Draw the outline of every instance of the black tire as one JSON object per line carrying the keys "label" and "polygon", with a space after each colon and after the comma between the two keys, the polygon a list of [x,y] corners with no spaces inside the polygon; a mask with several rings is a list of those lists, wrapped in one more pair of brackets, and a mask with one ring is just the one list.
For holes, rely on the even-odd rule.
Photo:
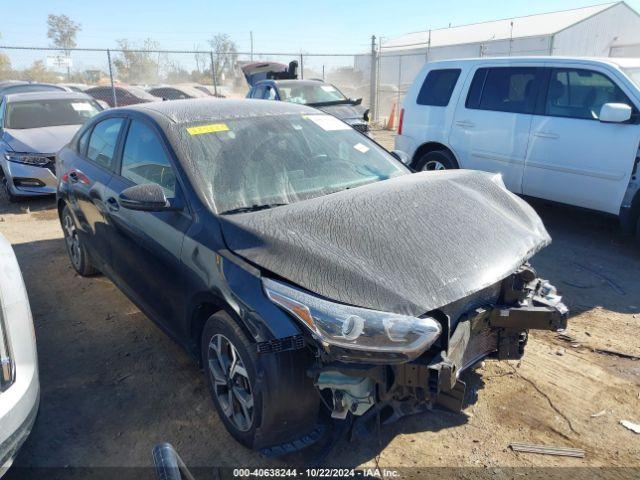
{"label": "black tire", "polygon": [[94,266],[88,253],[77,232],[77,227],[74,219],[68,207],[66,206],[62,209],[61,222],[65,241],[66,249],[73,267],[78,274],[84,277],[92,276],[98,274],[99,270]]}
{"label": "black tire", "polygon": [[[306,375],[306,369],[309,364],[306,351],[302,350],[277,353],[258,354],[256,345],[250,341],[238,323],[227,312],[218,312],[210,317],[204,327],[201,340],[201,353],[206,382],[217,411],[230,434],[244,446],[254,449],[273,447],[302,438],[314,428],[318,417],[319,397],[310,379]],[[242,373],[230,374],[232,353],[230,347],[234,348],[247,376]],[[221,364],[216,349],[226,352]],[[226,386],[219,379],[222,372],[225,376]],[[218,384],[213,380],[218,376]],[[221,367],[225,363],[224,373]]]}
{"label": "black tire", "polygon": [[458,169],[459,167],[453,155],[447,150],[435,150],[422,155],[415,163],[414,170],[421,171],[427,171],[451,169]]}

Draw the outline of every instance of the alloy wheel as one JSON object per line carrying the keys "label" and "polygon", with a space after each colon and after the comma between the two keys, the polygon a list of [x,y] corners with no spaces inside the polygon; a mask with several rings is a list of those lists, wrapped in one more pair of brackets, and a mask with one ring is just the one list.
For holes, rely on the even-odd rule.
{"label": "alloy wheel", "polygon": [[239,431],[245,432],[251,428],[253,421],[254,400],[248,375],[246,368],[236,348],[228,338],[220,334],[215,334],[210,342],[207,357],[210,377],[215,394],[225,415]]}
{"label": "alloy wheel", "polygon": [[432,160],[427,162],[424,166],[422,170],[425,171],[446,170],[446,169],[445,165],[440,162],[435,160]]}
{"label": "alloy wheel", "polygon": [[69,215],[65,215],[63,225],[67,249],[71,260],[74,266],[78,269],[80,268],[81,260],[81,250],[80,241],[73,219]]}

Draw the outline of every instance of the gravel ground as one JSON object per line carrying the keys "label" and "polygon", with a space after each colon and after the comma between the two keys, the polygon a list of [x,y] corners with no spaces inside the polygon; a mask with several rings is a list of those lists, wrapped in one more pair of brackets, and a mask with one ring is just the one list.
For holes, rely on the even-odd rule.
{"label": "gravel ground", "polygon": [[[339,441],[325,462],[332,465],[397,467],[426,467],[469,466],[498,475],[505,467],[640,467],[640,436],[620,426],[620,419],[640,423],[640,361],[631,357],[640,357],[640,247],[618,231],[615,218],[536,201],[532,203],[543,219],[555,241],[532,261],[540,275],[558,286],[571,310],[570,326],[564,336],[548,332],[533,332],[523,361],[501,362],[487,360],[479,369],[466,375],[468,386],[467,405],[462,414],[436,412],[410,417],[382,428],[380,435],[353,443]],[[17,466],[53,467],[150,466],[152,446],[163,441],[171,442],[190,466],[284,466],[286,461],[307,464],[312,460],[305,453],[281,460],[269,460],[238,445],[227,433],[214,412],[200,371],[185,353],[141,313],[105,277],[83,278],[76,275],[69,264],[52,199],[29,200],[10,205],[0,198],[0,231],[13,245],[22,269],[33,312],[38,344],[42,392],[39,416],[34,429],[17,459]],[[513,441],[582,448],[587,452],[584,459],[517,453],[507,447]],[[380,141],[388,146],[392,136],[387,134]]]}

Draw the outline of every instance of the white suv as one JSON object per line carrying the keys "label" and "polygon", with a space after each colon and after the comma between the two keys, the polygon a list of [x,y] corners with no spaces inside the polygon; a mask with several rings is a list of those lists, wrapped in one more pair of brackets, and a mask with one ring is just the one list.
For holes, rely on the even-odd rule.
{"label": "white suv", "polygon": [[638,173],[640,128],[640,59],[589,59],[549,57],[485,58],[427,63],[416,78],[405,98],[400,118],[396,149],[408,154],[411,166],[418,171],[457,168],[475,169],[501,173],[507,187],[514,192],[619,215],[625,228],[640,235],[640,180]]}
{"label": "white suv", "polygon": [[0,478],[6,472],[19,448],[26,439],[32,428],[38,411],[40,389],[34,328],[29,304],[21,273],[13,251],[8,241],[0,234]]}

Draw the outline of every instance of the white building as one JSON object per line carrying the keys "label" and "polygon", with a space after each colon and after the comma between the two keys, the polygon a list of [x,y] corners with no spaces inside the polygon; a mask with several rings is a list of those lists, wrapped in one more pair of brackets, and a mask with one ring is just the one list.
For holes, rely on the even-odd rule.
{"label": "white building", "polygon": [[[566,56],[640,56],[640,14],[621,1],[581,8],[451,27],[411,33],[382,41],[380,47],[378,84],[382,90],[388,89],[403,91],[409,85],[426,61],[487,56],[557,55]],[[367,55],[356,58],[356,67],[368,72],[371,58]]]}

